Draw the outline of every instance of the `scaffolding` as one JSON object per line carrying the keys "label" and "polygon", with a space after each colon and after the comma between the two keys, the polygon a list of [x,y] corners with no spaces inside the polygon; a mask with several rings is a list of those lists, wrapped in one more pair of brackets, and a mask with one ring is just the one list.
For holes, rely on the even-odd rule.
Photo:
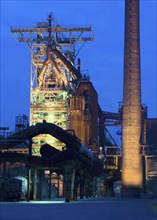
{"label": "scaffolding", "polygon": [[[30,125],[34,125],[40,122],[46,121],[47,122],[53,123],[66,130],[70,129],[70,120],[69,101],[75,91],[76,86],[81,77],[80,71],[75,66],[75,61],[78,54],[86,41],[93,41],[94,37],[91,27],[78,28],[78,27],[67,28],[56,24],[55,20],[51,12],[48,18],[48,22],[38,22],[36,28],[11,28],[12,35],[14,35],[18,42],[25,42],[29,47],[31,54],[30,86]],[[32,153],[34,155],[40,155],[40,147],[46,143],[60,150],[64,149],[64,144],[46,134],[42,134],[33,138]]]}

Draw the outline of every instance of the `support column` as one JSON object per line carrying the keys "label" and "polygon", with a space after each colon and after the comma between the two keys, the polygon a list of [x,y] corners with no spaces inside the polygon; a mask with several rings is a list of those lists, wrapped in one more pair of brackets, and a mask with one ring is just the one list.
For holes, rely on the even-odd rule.
{"label": "support column", "polygon": [[72,201],[74,198],[74,190],[75,178],[75,174],[76,170],[73,163],[69,162],[69,163],[64,165],[64,191],[65,201],[68,202]]}
{"label": "support column", "polygon": [[39,200],[42,200],[42,189],[43,183],[42,185],[43,174],[43,170],[40,169],[39,172],[39,185],[38,189],[39,195]]}
{"label": "support column", "polygon": [[90,173],[86,171],[85,174],[85,196],[86,198],[94,196],[93,191],[93,182],[94,178]]}
{"label": "support column", "polygon": [[57,187],[58,185],[57,192],[57,198],[61,197],[60,196],[59,194],[60,190],[60,176],[61,175],[57,174]]}
{"label": "support column", "polygon": [[142,169],[143,174],[143,178],[142,191],[144,193],[146,193],[146,162],[145,155],[143,155],[142,158],[142,165],[143,171]]}
{"label": "support column", "polygon": [[84,187],[85,192],[85,196],[86,198],[90,197],[89,184],[90,180],[90,176],[88,172],[85,172],[85,183],[84,181],[85,185],[85,189]]}
{"label": "support column", "polygon": [[89,197],[93,197],[94,195],[94,178],[91,174],[89,177]]}
{"label": "support column", "polygon": [[33,200],[37,200],[37,168],[35,168],[34,171],[34,175],[33,188]]}
{"label": "support column", "polygon": [[79,179],[80,193],[80,199],[83,199],[85,194],[85,173],[83,169],[81,169],[79,173]]}
{"label": "support column", "polygon": [[52,190],[51,182],[51,178],[52,174],[51,176],[52,172],[53,171],[49,170],[50,174],[49,172],[49,178],[48,182],[49,180],[48,184],[49,190],[48,195],[50,201],[51,199],[51,188]]}
{"label": "support column", "polygon": [[27,169],[27,181],[28,179],[27,186],[27,202],[31,201],[30,200],[30,190],[32,189],[30,189],[31,175],[31,169],[29,166]]}
{"label": "support column", "polygon": [[[27,188],[27,202],[31,201],[30,200],[31,195],[29,194],[31,194],[30,189],[31,191],[30,183],[31,185],[31,169],[28,165],[27,170],[27,181],[28,179]],[[30,139],[29,142],[29,159],[31,159],[32,153],[32,139]]]}
{"label": "support column", "polygon": [[75,174],[74,185],[73,196],[73,200],[77,201],[75,200],[77,200],[78,192],[78,172],[76,169]]}
{"label": "support column", "polygon": [[99,197],[101,196],[101,176],[97,176],[99,177],[96,177],[96,196]]}
{"label": "support column", "polygon": [[103,196],[104,196],[105,192],[105,186],[104,175],[101,175],[100,184],[100,195]]}
{"label": "support column", "polygon": [[97,177],[95,175],[92,179],[92,184],[93,188],[92,186],[93,191],[92,189],[93,193],[92,191],[92,196],[95,197],[97,196]]}
{"label": "support column", "polygon": [[6,177],[7,175],[7,168],[6,163],[8,162],[4,161],[3,166],[3,176]]}

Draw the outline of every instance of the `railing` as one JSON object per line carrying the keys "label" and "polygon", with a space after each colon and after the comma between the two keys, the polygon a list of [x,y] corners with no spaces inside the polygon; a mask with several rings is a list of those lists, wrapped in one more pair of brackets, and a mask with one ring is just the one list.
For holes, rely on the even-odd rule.
{"label": "railing", "polygon": [[145,170],[146,174],[146,179],[148,180],[152,178],[157,177],[157,155],[145,155],[145,162],[146,172]]}
{"label": "railing", "polygon": [[14,148],[4,149],[0,149],[0,152],[8,152],[17,153],[21,153],[28,154],[29,152],[28,146],[27,148]]}
{"label": "railing", "polygon": [[15,132],[0,132],[0,139],[7,138],[15,134],[17,132],[13,131]]}
{"label": "railing", "polygon": [[121,148],[117,146],[107,146],[109,147],[105,147],[105,155],[104,168],[107,169],[112,170],[116,170],[120,169],[121,163]]}

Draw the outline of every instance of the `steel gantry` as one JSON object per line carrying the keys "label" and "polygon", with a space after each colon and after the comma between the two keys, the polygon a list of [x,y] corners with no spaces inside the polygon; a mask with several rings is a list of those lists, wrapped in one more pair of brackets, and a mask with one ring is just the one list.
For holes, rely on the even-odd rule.
{"label": "steel gantry", "polygon": [[[27,44],[30,50],[31,54],[30,88],[30,125],[34,125],[40,122],[46,121],[57,125],[65,130],[70,129],[69,104],[69,100],[75,90],[76,83],[81,79],[80,71],[75,66],[75,60],[80,50],[87,41],[93,41],[94,37],[93,32],[91,27],[63,27],[57,24],[51,12],[48,18],[48,22],[38,22],[36,27],[30,28],[11,28],[12,35],[14,35],[18,42],[23,42]],[[32,151],[34,155],[38,155],[39,153],[40,146],[47,143],[61,150],[64,146],[62,143],[48,135],[43,134],[33,138],[33,147]]]}

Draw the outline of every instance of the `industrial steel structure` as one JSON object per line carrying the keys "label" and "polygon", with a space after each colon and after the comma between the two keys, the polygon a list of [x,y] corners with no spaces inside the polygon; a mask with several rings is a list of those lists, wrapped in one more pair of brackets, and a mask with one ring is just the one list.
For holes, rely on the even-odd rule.
{"label": "industrial steel structure", "polygon": [[[94,37],[91,27],[85,27],[81,28],[75,27],[63,27],[57,24],[51,12],[49,16],[48,16],[48,22],[38,22],[36,28],[12,28],[11,31],[19,42],[25,42],[29,47],[31,52],[30,95],[30,125],[34,125],[37,123],[45,121],[48,122],[53,123],[66,130],[71,130],[70,107],[70,100],[75,92],[77,84],[81,79],[81,75],[79,69],[79,65],[76,69],[76,57],[86,41],[93,41]],[[40,146],[47,143],[55,147],[61,151],[64,146],[64,144],[53,138],[48,135],[43,134],[33,138],[33,146],[32,153],[35,155],[39,155]]]}
{"label": "industrial steel structure", "polygon": [[[139,19],[139,1],[125,0],[125,40],[124,63],[124,79],[123,102],[120,104],[118,113],[108,112],[103,111],[100,106],[98,100],[98,95],[88,75],[81,73],[80,59],[76,60],[78,53],[87,41],[93,41],[94,37],[93,32],[91,27],[63,27],[57,24],[51,12],[48,18],[48,22],[38,22],[36,27],[30,28],[11,28],[11,32],[19,42],[23,42],[27,44],[30,50],[31,54],[30,89],[30,126],[28,126],[28,118],[24,115],[20,115],[16,117],[15,133],[6,134],[8,128],[2,127],[3,134],[0,140],[0,170],[6,177],[7,162],[12,163],[18,162],[23,164],[28,180],[27,198],[29,201],[32,189],[33,199],[42,199],[42,181],[46,179],[49,186],[49,198],[51,198],[51,187],[54,182],[52,175],[52,171],[56,179],[58,190],[58,197],[60,193],[65,196],[65,200],[69,202],[76,199],[78,194],[80,198],[87,197],[104,195],[113,195],[113,182],[121,179],[122,173],[122,196],[139,196],[141,191],[145,192],[150,178],[154,184],[157,175],[155,170],[157,163],[155,154],[157,139],[156,140],[157,124],[157,119],[147,119],[147,107],[141,104],[140,58]],[[106,126],[120,126],[123,128],[118,133],[122,138],[122,153]],[[59,192],[60,180],[64,186],[64,193]]]}

